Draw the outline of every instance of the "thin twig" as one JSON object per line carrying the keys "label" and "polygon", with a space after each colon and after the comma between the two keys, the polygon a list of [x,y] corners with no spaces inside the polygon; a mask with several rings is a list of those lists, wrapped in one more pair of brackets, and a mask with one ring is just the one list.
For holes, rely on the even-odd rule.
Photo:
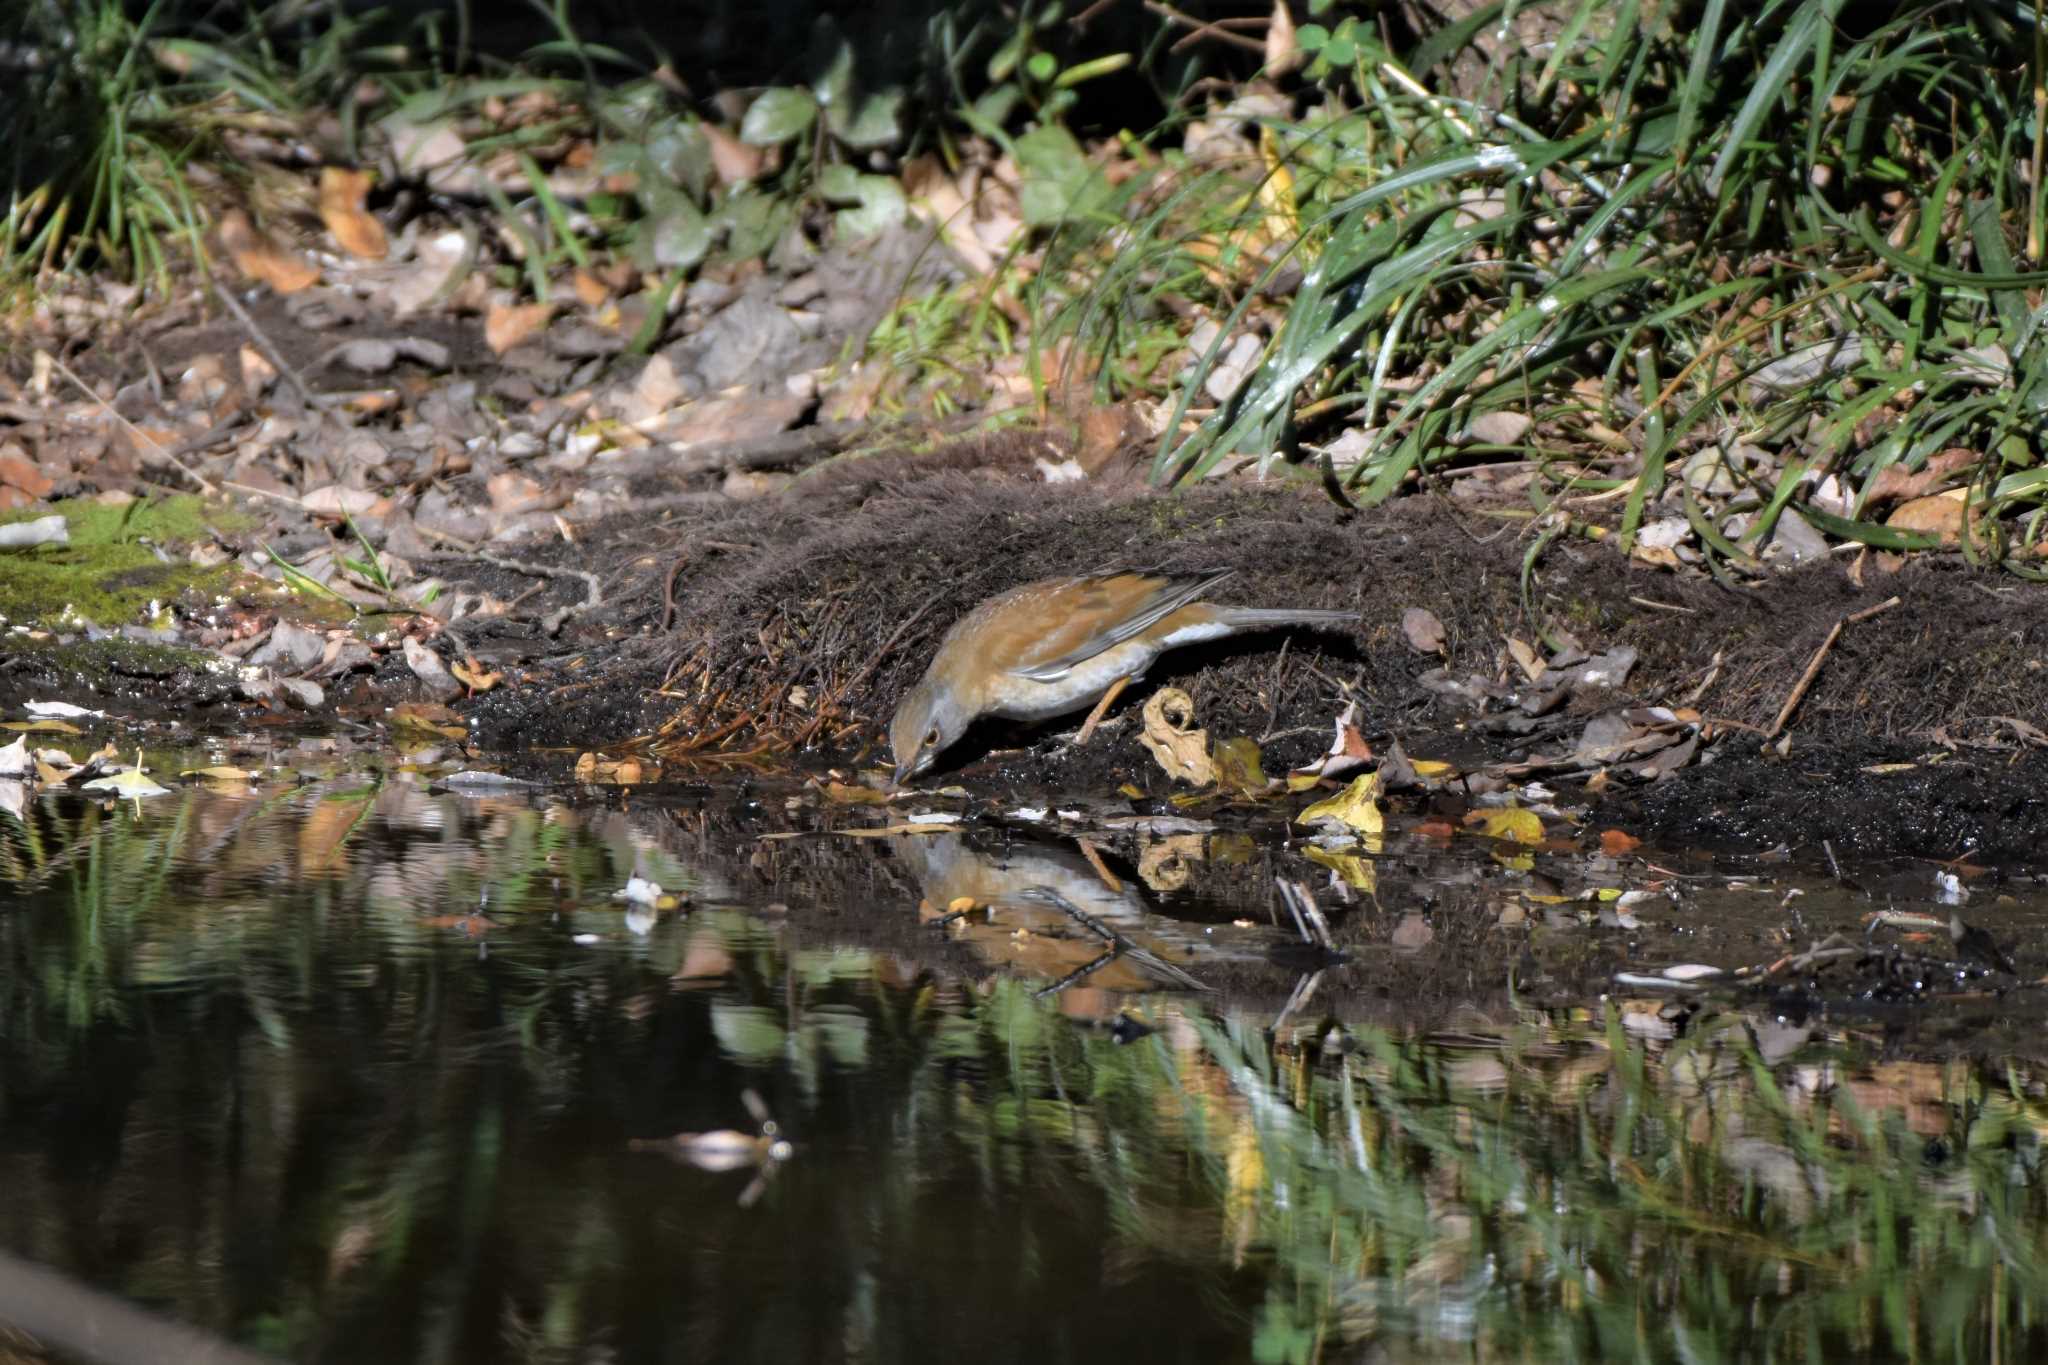
{"label": "thin twig", "polygon": [[[158,456],[166,460],[197,485],[205,496],[214,496],[218,491],[218,487],[181,461],[179,447],[167,447],[134,424],[87,384],[60,359],[51,356],[54,367],[125,428],[136,439],[152,448]],[[215,432],[207,432],[206,436],[212,436]]]}
{"label": "thin twig", "polygon": [[1781,707],[1773,723],[1763,735],[1767,741],[1779,734],[1814,681],[1827,655],[1848,624],[1865,621],[1899,606],[1902,598],[1895,596],[1884,602],[1841,618],[1836,623],[1809,661],[1806,668]]}

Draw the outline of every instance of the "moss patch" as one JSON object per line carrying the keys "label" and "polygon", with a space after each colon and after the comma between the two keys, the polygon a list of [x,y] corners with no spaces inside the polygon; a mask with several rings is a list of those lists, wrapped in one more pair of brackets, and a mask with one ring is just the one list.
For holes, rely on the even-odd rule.
{"label": "moss patch", "polygon": [[[0,552],[0,622],[57,628],[84,619],[106,627],[147,621],[153,608],[188,595],[213,596],[229,590],[239,574],[232,567],[201,568],[188,563],[185,552],[192,545],[252,524],[244,513],[188,495],[109,506],[83,499],[60,502],[51,509],[65,516],[71,543]],[[0,515],[0,522],[33,519],[50,513],[41,510]]]}

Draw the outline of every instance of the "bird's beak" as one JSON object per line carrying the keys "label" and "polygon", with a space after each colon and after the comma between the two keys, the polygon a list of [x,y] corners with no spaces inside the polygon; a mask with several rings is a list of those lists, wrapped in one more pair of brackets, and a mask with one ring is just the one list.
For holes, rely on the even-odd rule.
{"label": "bird's beak", "polygon": [[900,787],[904,785],[910,777],[914,775],[918,768],[917,757],[914,753],[911,757],[897,764],[894,769],[893,778],[894,785]]}

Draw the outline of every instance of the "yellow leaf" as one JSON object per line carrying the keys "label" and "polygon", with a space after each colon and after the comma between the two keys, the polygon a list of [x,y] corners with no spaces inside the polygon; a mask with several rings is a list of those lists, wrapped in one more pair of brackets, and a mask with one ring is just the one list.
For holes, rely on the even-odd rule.
{"label": "yellow leaf", "polygon": [[1476,824],[1481,832],[1488,837],[1524,844],[1539,844],[1544,836],[1540,818],[1532,811],[1518,807],[1507,807],[1467,813],[1467,824]]}
{"label": "yellow leaf", "polygon": [[1262,770],[1261,755],[1256,742],[1246,737],[1235,737],[1221,742],[1216,746],[1212,761],[1217,785],[1225,791],[1262,795],[1268,790],[1268,781]]}
{"label": "yellow leaf", "polygon": [[238,767],[226,766],[217,766],[184,770],[179,771],[179,777],[199,777],[214,781],[227,782],[251,782],[256,780],[256,774]]}
{"label": "yellow leaf", "polygon": [[83,733],[79,728],[65,721],[53,719],[44,719],[25,722],[8,722],[0,725],[0,729],[23,733],[53,733],[79,735]]}
{"label": "yellow leaf", "polygon": [[1303,850],[1309,860],[1334,872],[1351,886],[1368,894],[1376,894],[1376,864],[1370,859],[1353,853],[1328,850],[1311,845]]}
{"label": "yellow leaf", "polygon": [[1380,834],[1384,828],[1384,817],[1377,803],[1380,785],[1378,772],[1361,775],[1344,791],[1326,800],[1312,804],[1295,817],[1295,824],[1306,824],[1318,822],[1337,823],[1365,834]]}
{"label": "yellow leaf", "polygon": [[1441,779],[1455,774],[1456,770],[1452,764],[1435,760],[1411,760],[1410,766],[1418,776],[1427,779]]}

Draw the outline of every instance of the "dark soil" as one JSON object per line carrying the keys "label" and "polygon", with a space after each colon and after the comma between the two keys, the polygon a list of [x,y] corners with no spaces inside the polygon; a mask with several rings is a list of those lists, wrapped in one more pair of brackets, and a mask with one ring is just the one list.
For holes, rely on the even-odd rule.
{"label": "dark soil", "polygon": [[[526,684],[482,698],[476,715],[485,744],[582,748],[653,736],[667,756],[745,753],[776,765],[815,757],[875,764],[885,718],[949,624],[982,598],[1033,578],[1104,567],[1234,568],[1228,598],[1245,604],[1356,608],[1365,620],[1355,638],[1304,632],[1219,642],[1166,656],[1148,680],[1187,688],[1211,734],[1260,738],[1269,773],[1320,753],[1348,685],[1363,702],[1369,740],[1464,764],[1518,758],[1533,739],[1492,737],[1416,682],[1430,668],[1508,680],[1507,638],[1563,628],[1592,651],[1627,644],[1641,656],[1622,696],[1655,706],[1691,701],[1721,732],[1699,762],[1651,788],[1609,787],[1600,816],[1662,841],[1739,848],[1830,845],[1837,853],[2032,861],[2048,832],[2041,753],[2021,737],[2047,729],[2048,597],[2040,587],[1948,557],[1917,557],[1894,569],[1838,556],[1740,589],[1624,564],[1609,545],[1566,538],[1548,543],[1523,582],[1528,522],[1419,495],[1356,514],[1298,487],[1203,489],[1161,496],[1130,483],[1042,484],[1033,474],[1050,438],[1033,432],[841,461],[816,469],[779,496],[737,506],[671,508],[615,523],[606,544],[579,547],[582,566],[608,566],[603,607],[571,620],[562,654],[542,660]],[[1133,780],[1158,796],[1170,788],[1135,740],[1142,687],[1117,708],[1132,719],[1086,749],[1068,752],[1039,732],[986,722],[957,747],[935,779],[1103,794]],[[1898,607],[1844,627],[1787,726],[1783,754],[1758,742],[1837,622],[1897,595]],[[1404,608],[1429,608],[1446,625],[1446,657],[1420,656],[1400,634]],[[1584,717],[1559,716],[1547,728],[1569,731]],[[1927,758],[1910,770],[1869,771]]]}

